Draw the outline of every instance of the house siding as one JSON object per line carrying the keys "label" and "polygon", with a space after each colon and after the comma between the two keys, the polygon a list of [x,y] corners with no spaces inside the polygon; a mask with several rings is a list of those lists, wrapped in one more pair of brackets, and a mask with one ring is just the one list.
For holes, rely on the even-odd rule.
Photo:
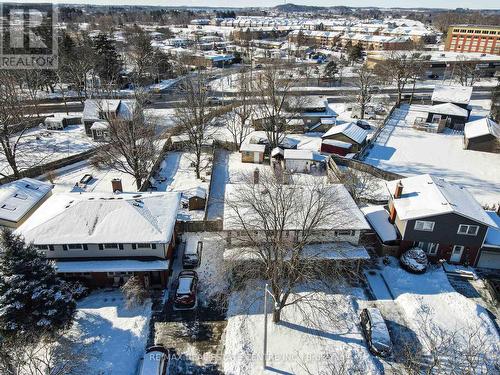
{"label": "house siding", "polygon": [[[459,245],[479,248],[481,247],[487,231],[487,226],[478,222],[453,213],[431,216],[414,220],[408,220],[405,227],[404,237],[402,234],[402,239],[406,241],[419,241]],[[457,234],[460,224],[475,225],[479,226],[478,234],[475,236]],[[416,220],[422,220],[435,222],[434,230],[431,232],[414,230]]]}
{"label": "house siding", "polygon": [[169,244],[157,244],[156,249],[139,248],[133,249],[131,244],[123,244],[123,250],[117,249],[106,249],[100,250],[98,244],[86,244],[88,249],[89,250],[63,250],[63,245],[53,245],[55,250],[45,250],[45,256],[50,259],[66,259],[89,258],[98,258],[102,259],[109,258],[122,258],[127,259],[131,257],[148,257],[167,258]]}

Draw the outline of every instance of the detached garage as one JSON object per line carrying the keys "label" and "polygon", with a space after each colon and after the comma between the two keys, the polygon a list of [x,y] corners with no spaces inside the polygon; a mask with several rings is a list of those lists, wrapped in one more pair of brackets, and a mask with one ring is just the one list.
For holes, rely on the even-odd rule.
{"label": "detached garage", "polygon": [[478,258],[476,265],[479,268],[496,269],[500,270],[500,217],[498,212],[492,211],[487,211],[487,213],[493,220],[497,224],[498,228],[489,228],[485,239],[483,247],[479,253]]}

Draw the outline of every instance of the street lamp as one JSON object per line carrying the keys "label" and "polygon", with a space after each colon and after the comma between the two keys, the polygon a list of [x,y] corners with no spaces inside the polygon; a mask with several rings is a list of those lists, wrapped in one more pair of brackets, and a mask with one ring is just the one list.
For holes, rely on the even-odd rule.
{"label": "street lamp", "polygon": [[278,304],[273,295],[268,289],[268,285],[266,282],[264,292],[264,332],[263,353],[263,369],[267,368],[266,367],[267,347],[267,294],[269,294],[274,301],[275,303],[275,309],[279,308]]}

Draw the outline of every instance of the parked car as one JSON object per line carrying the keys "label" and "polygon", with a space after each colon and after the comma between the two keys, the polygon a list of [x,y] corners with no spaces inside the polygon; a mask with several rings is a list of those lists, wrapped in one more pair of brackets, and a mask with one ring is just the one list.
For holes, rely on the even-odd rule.
{"label": "parked car", "polygon": [[361,311],[360,317],[360,321],[363,333],[368,345],[370,351],[375,355],[383,357],[386,357],[390,355],[392,351],[392,344],[386,324],[380,312],[377,308],[366,308]]}
{"label": "parked car", "polygon": [[198,277],[196,272],[191,270],[185,270],[180,272],[176,282],[176,289],[173,306],[175,310],[185,310],[192,309],[196,308],[197,304],[197,291]]}
{"label": "parked car", "polygon": [[[372,107],[365,107],[364,116],[365,119],[369,119],[372,120],[376,119],[376,114]],[[359,106],[355,106],[352,108],[352,112],[351,117],[354,118],[361,118],[361,107]]]}
{"label": "parked car", "polygon": [[138,375],[169,375],[168,365],[169,359],[169,355],[168,350],[161,345],[155,345],[147,349],[144,356],[140,361]]}
{"label": "parked car", "polygon": [[371,129],[371,127],[369,123],[365,121],[361,120],[357,120],[356,123],[356,125],[362,128],[362,129],[369,130]]}
{"label": "parked car", "polygon": [[427,255],[423,249],[416,247],[403,253],[400,258],[400,263],[403,268],[408,271],[412,273],[425,273],[429,263]]}
{"label": "parked car", "polygon": [[207,101],[209,105],[214,105],[218,106],[223,104],[222,100],[220,98],[216,97],[208,97]]}
{"label": "parked car", "polygon": [[196,247],[192,247],[190,248],[186,247],[183,256],[183,267],[186,268],[194,268],[198,267],[201,261],[201,257],[203,245],[203,241],[198,241],[197,245]]}

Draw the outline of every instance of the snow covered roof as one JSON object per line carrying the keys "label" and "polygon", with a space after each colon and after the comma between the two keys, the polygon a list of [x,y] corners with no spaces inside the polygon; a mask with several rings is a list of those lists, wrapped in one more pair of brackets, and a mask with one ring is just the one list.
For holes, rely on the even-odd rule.
{"label": "snow covered roof", "polygon": [[99,122],[94,122],[90,128],[92,130],[104,130],[109,128],[109,123],[105,121],[97,121]]}
{"label": "snow covered roof", "polygon": [[284,151],[279,147],[275,147],[271,152],[271,157],[274,157],[278,155],[282,155],[283,157]]}
{"label": "snow covered roof", "polygon": [[163,193],[133,194],[129,193],[115,194],[98,194],[90,193],[80,194],[72,193],[52,195],[17,231],[25,237],[26,241],[32,241],[36,244],[125,243],[168,243],[172,237],[180,201],[180,193],[169,192]]}
{"label": "snow covered roof", "polygon": [[[359,230],[370,229],[370,227],[365,219],[363,214],[358,207],[345,187],[341,184],[332,184],[327,187],[331,190],[332,196],[339,198],[331,202],[332,207],[328,208],[335,213],[317,225],[315,229],[320,230]],[[225,202],[234,202],[239,214],[250,222],[255,222],[255,211],[249,207],[244,207],[240,200],[241,184],[227,184],[225,192]],[[239,230],[243,229],[242,223],[235,211],[233,204],[225,204],[224,211],[223,230]],[[292,230],[300,230],[303,223],[293,222],[297,217],[301,217],[303,213],[297,213],[297,215],[290,215],[290,222],[286,224],[287,229]],[[299,185],[284,185],[283,189],[288,189],[291,194],[298,194]],[[302,191],[305,199],[310,199],[312,186],[302,186]],[[261,199],[269,199],[270,194],[263,194]],[[258,190],[258,185],[255,186]]]}
{"label": "snow covered roof", "polygon": [[468,117],[468,112],[467,110],[456,105],[452,103],[441,103],[443,104],[433,105],[429,107],[429,112],[439,114],[457,116],[464,117]]}
{"label": "snow covered roof", "polygon": [[325,144],[342,148],[349,149],[352,147],[352,144],[350,143],[337,140],[326,139],[321,142],[324,144]]}
{"label": "snow covered roof", "polygon": [[58,273],[89,272],[135,272],[156,271],[167,270],[169,266],[169,260],[151,260],[147,261],[139,260],[130,260],[126,259],[120,260],[112,260],[98,259],[100,260],[78,261],[56,261],[55,266]]}
{"label": "snow covered roof", "polygon": [[484,246],[487,246],[500,247],[500,216],[494,211],[486,211],[487,215],[496,223],[497,227],[498,228],[489,227],[486,236],[484,243]]}
{"label": "snow covered roof", "polygon": [[303,139],[297,144],[297,148],[298,150],[302,150],[319,151],[321,147],[321,138],[317,137],[313,137],[311,138],[307,138]]}
{"label": "snow covered roof", "polygon": [[240,148],[240,152],[255,152],[264,153],[265,151],[265,145],[259,144],[247,143],[243,143]]}
{"label": "snow covered roof", "polygon": [[16,223],[19,221],[35,206],[48,194],[52,191],[53,185],[48,183],[29,178],[23,178],[0,186],[0,219],[3,220]]}
{"label": "snow covered roof", "polygon": [[[302,254],[304,258],[312,259],[331,260],[366,260],[371,258],[365,247],[352,245],[348,242],[344,242],[339,242],[321,243],[305,245]],[[243,261],[256,259],[258,256],[256,250],[250,247],[232,247],[224,251],[223,258],[227,261],[241,260]]]}
{"label": "snow covered roof", "polygon": [[284,152],[284,159],[287,160],[303,160],[322,161],[324,160],[324,156],[314,151],[309,150],[305,149],[285,149]]}
{"label": "snow covered roof", "polygon": [[185,193],[188,197],[196,197],[206,199],[207,195],[207,192],[205,188],[201,186],[198,186],[194,188]]}
{"label": "snow covered roof", "polygon": [[350,123],[340,124],[342,125],[336,125],[329,129],[321,138],[326,138],[330,136],[342,133],[343,134],[355,142],[359,144],[363,143],[365,141],[368,134],[368,131],[360,127],[351,121]]}
{"label": "snow covered roof", "polygon": [[392,198],[398,182],[402,182],[403,188],[401,197],[393,200],[398,216],[402,220],[409,220],[450,213],[454,213],[482,223],[492,227],[496,227],[495,223],[485,212],[481,206],[475,199],[468,190],[460,186],[427,174],[426,174],[386,182],[387,187]]}
{"label": "snow covered roof", "polygon": [[100,119],[99,114],[100,111],[107,112],[117,112],[121,100],[117,99],[87,99],[84,103],[84,108],[82,118],[88,120],[93,120]]}
{"label": "snow covered roof", "polygon": [[431,100],[436,101],[453,103],[462,104],[469,104],[472,93],[473,88],[470,86],[449,86],[439,85],[434,88]]}
{"label": "snow covered roof", "polygon": [[62,124],[63,118],[61,117],[47,117],[44,122],[46,124],[50,123],[51,124]]}
{"label": "snow covered roof", "polygon": [[389,215],[383,206],[369,206],[361,208],[361,210],[367,220],[383,242],[392,241],[398,239],[397,233],[393,225],[389,221]]}
{"label": "snow covered roof", "polygon": [[465,124],[464,133],[465,137],[469,139],[479,137],[486,135],[492,135],[497,138],[500,138],[500,125],[495,122],[489,118],[485,117],[477,120],[468,122]]}

